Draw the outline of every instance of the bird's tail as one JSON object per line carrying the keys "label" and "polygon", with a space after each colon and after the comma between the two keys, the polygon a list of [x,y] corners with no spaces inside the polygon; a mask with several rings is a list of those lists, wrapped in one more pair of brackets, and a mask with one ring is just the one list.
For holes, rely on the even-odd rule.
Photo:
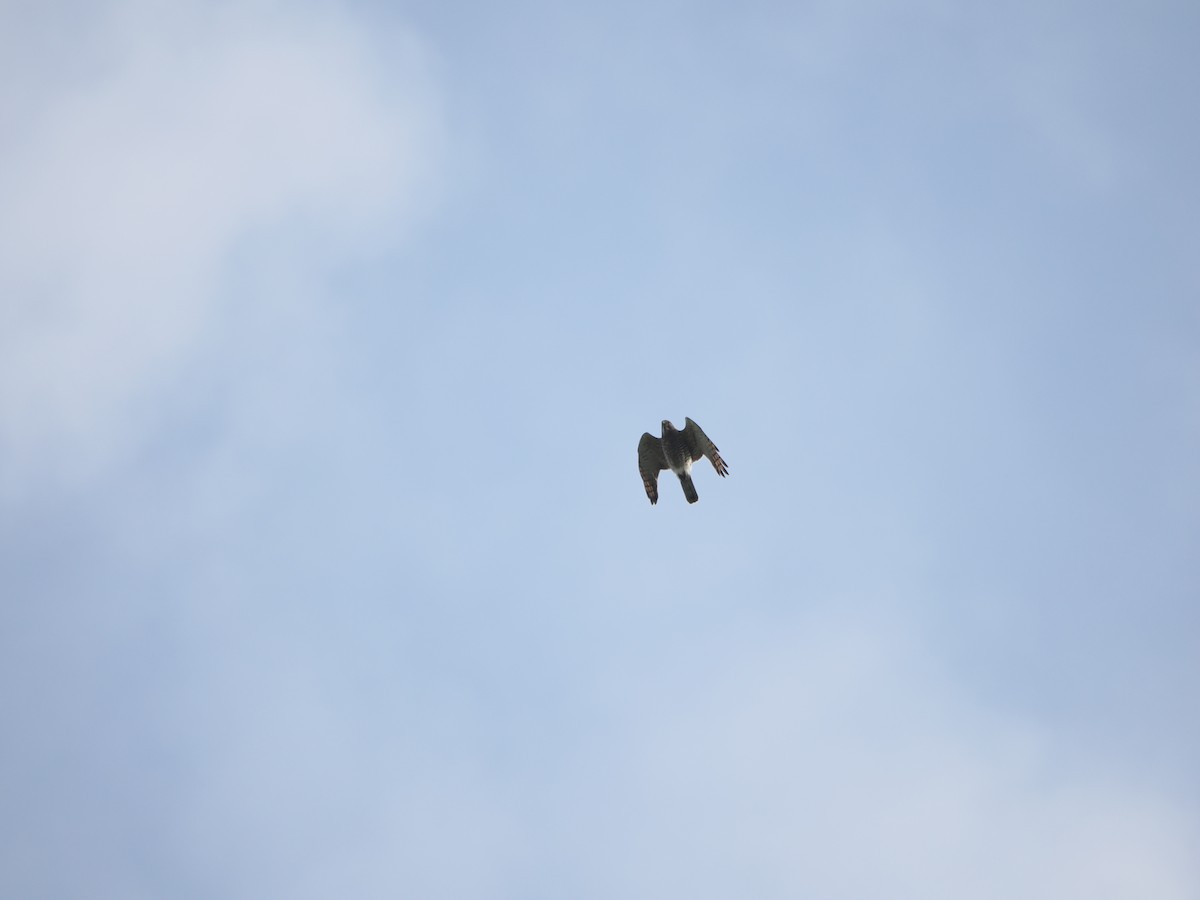
{"label": "bird's tail", "polygon": [[681,474],[680,479],[684,493],[688,503],[695,503],[699,499],[692,478],[689,474]]}

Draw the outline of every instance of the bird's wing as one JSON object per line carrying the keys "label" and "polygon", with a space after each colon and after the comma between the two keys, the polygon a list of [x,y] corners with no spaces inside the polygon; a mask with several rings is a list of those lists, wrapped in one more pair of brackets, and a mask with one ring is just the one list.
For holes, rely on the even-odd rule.
{"label": "bird's wing", "polygon": [[657,481],[659,472],[667,468],[667,464],[662,448],[661,440],[648,433],[644,433],[639,442],[638,449],[638,467],[646,492],[652,505],[658,500]]}
{"label": "bird's wing", "polygon": [[718,449],[693,420],[686,418],[682,433],[693,461],[699,460],[703,456],[708,458],[719,475],[723,477],[728,473],[728,467],[719,454]]}

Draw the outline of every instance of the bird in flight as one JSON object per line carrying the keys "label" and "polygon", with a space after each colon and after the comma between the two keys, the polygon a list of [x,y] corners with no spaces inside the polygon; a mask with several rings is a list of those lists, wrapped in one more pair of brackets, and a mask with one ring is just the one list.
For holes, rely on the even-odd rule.
{"label": "bird in flight", "polygon": [[699,499],[691,475],[692,463],[703,456],[708,458],[719,475],[724,477],[729,469],[719,454],[718,449],[693,420],[686,418],[684,428],[677,431],[669,420],[662,420],[662,438],[657,438],[647,432],[642,435],[638,447],[638,465],[647,495],[652,505],[657,503],[658,497],[657,483],[659,471],[670,469],[680,480],[686,498],[689,503],[695,503]]}

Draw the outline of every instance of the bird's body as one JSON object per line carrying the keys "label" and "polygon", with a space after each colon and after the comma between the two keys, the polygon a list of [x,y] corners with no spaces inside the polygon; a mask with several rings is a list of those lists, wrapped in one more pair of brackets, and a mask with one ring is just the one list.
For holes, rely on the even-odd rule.
{"label": "bird's body", "polygon": [[662,420],[662,438],[656,438],[648,432],[643,434],[638,446],[639,469],[647,495],[652,505],[658,501],[657,482],[659,472],[667,468],[679,478],[688,503],[695,503],[699,499],[691,475],[692,463],[703,456],[708,458],[719,475],[723,477],[728,473],[728,467],[720,456],[716,447],[690,418],[685,418],[685,428],[677,431],[669,420]]}

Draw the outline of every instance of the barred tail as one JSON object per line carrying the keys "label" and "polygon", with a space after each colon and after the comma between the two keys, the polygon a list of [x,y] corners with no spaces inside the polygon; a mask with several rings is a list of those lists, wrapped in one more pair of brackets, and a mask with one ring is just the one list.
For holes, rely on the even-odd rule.
{"label": "barred tail", "polygon": [[689,474],[679,475],[683,490],[688,503],[695,503],[699,498],[692,479]]}

